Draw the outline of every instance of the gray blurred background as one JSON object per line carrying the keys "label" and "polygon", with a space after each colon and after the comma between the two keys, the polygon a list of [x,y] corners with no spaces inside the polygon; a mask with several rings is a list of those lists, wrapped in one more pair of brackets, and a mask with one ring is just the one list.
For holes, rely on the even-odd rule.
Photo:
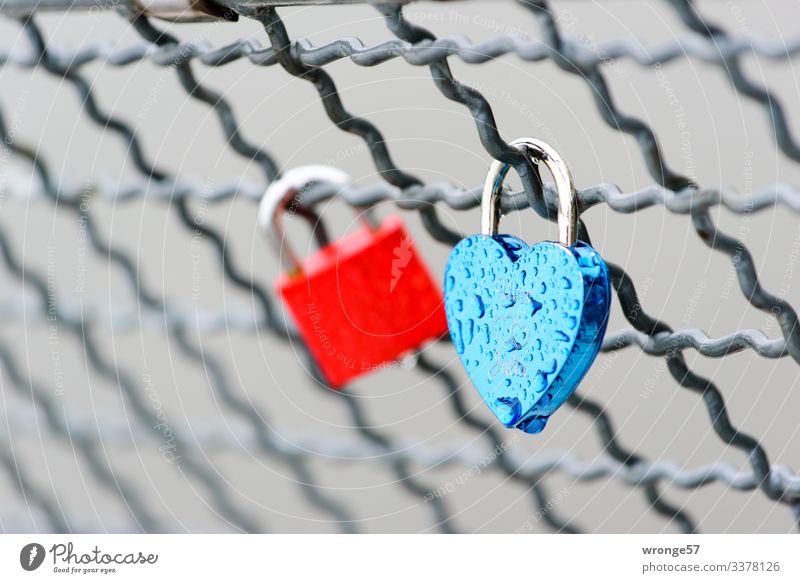
{"label": "gray blurred background", "polygon": [[[75,212],[44,200],[30,163],[6,149],[0,168],[0,227],[20,264],[45,278],[61,309],[97,321],[87,328],[103,359],[129,378],[148,408],[165,422],[161,437],[142,424],[114,381],[89,363],[80,335],[45,319],[34,290],[6,268],[0,269],[1,340],[22,373],[43,388],[56,418],[93,443],[109,472],[135,491],[163,531],[235,532],[205,487],[182,463],[192,457],[220,485],[233,508],[265,530],[281,532],[338,532],[330,515],[309,504],[286,462],[259,449],[253,427],[213,392],[214,375],[189,357],[164,330],[164,316],[141,307],[125,273],[91,248]],[[435,532],[437,527],[427,490],[445,505],[454,530],[469,532],[551,532],[527,486],[490,467],[470,472],[491,451],[487,441],[455,415],[441,382],[409,363],[361,378],[350,389],[373,428],[392,440],[391,454],[364,443],[343,400],[312,385],[294,348],[266,333],[223,326],[213,332],[187,333],[220,366],[234,394],[265,412],[264,424],[286,444],[304,448],[315,485],[346,508],[362,532]],[[763,107],[735,92],[721,67],[692,58],[681,58],[655,69],[622,58],[603,68],[618,108],[653,125],[668,163],[707,189],[736,189],[747,194],[776,183],[797,184],[798,166],[777,150]],[[703,244],[686,215],[673,214],[660,205],[626,215],[599,204],[583,215],[597,250],[631,274],[645,311],[678,329],[700,328],[714,338],[749,328],[778,339],[782,332],[773,317],[752,307],[739,289],[731,260]],[[586,83],[548,61],[531,63],[509,54],[480,66],[450,58],[455,77],[487,96],[504,139],[537,136],[558,148],[570,164],[578,188],[609,182],[630,193],[653,184],[636,141],[602,121]],[[0,477],[0,528],[6,531],[46,531],[54,529],[35,493],[51,503],[74,531],[140,531],[120,496],[92,472],[75,440],[56,434],[24,384],[17,386],[3,361],[0,426],[6,464]],[[425,180],[472,188],[480,185],[490,161],[467,109],[442,97],[426,69],[398,59],[370,68],[343,59],[327,66],[348,109],[380,127],[397,165]],[[95,61],[82,67],[100,107],[132,124],[150,162],[206,186],[239,178],[262,183],[258,167],[228,148],[213,110],[186,95],[173,71],[144,59],[121,68]],[[686,470],[720,462],[749,473],[747,456],[716,436],[700,396],[677,385],[660,359],[632,347],[600,355],[581,386],[582,393],[606,407],[622,444],[648,460],[673,460]],[[258,67],[243,59],[219,68],[193,64],[198,79],[230,100],[246,139],[270,152],[283,167],[332,162],[364,186],[381,181],[363,142],[331,124],[313,87],[276,66]],[[129,253],[141,274],[141,285],[191,316],[196,311],[259,315],[252,296],[223,276],[215,247],[181,225],[175,207],[151,194],[126,201],[86,200],[100,234]],[[64,189],[101,179],[113,184],[139,179],[125,140],[89,121],[75,87],[42,70],[7,64],[0,69],[0,108],[15,143],[35,148]],[[719,359],[685,351],[689,366],[721,388],[732,424],[760,440],[773,464],[799,468],[797,364],[791,358],[765,359],[748,350]],[[588,532],[676,532],[677,524],[652,511],[644,494],[615,475],[582,481],[556,468],[542,478],[552,513]],[[650,49],[693,36],[664,2],[554,2],[564,30],[592,47],[622,37]],[[792,304],[800,297],[793,275],[800,242],[800,222],[784,205],[739,215],[713,207],[714,221],[751,250],[763,286]],[[756,490],[737,491],[718,481],[693,490],[662,483],[664,500],[688,513],[704,532],[791,532],[793,512]],[[407,7],[408,19],[442,36],[465,35],[475,42],[506,34],[524,40],[542,39],[534,18],[512,2],[466,1],[441,5],[421,1]],[[222,202],[191,202],[192,211],[223,235],[234,266],[271,291],[280,266],[255,225],[256,202],[240,197]],[[591,416],[566,406],[554,416],[543,434],[532,436],[499,428],[516,461],[525,462],[555,453],[590,464],[608,459]],[[319,45],[348,35],[370,45],[393,37],[376,11],[368,5],[279,9],[291,36]],[[699,11],[737,36],[790,41],[800,35],[796,3],[699,2]],[[102,41],[119,48],[143,42],[123,17],[114,12],[39,15],[36,20],[54,50],[73,49]],[[754,81],[768,85],[786,108],[791,129],[797,129],[798,77],[791,61],[744,54],[742,67]],[[249,36],[269,46],[260,24],[244,18],[237,23],[155,24],[184,40],[201,39],[215,47]],[[464,376],[451,345],[429,346],[429,357],[455,374],[472,416],[495,423]],[[503,229],[533,241],[556,237],[555,228],[527,209],[504,218]],[[433,271],[440,277],[450,248],[430,238],[414,211],[402,214]],[[351,209],[336,200],[319,208],[331,232],[340,236],[355,226]],[[0,24],[1,47],[25,55],[30,45],[18,22],[3,18]],[[470,234],[479,231],[479,209],[460,212],[440,204],[443,222]],[[390,465],[398,451],[417,460],[409,466],[424,495],[404,489]],[[290,239],[300,251],[310,250],[306,226],[289,220]],[[615,299],[608,331],[629,328]],[[186,444],[171,451],[170,433],[181,434]],[[380,204],[381,216],[402,211]]]}

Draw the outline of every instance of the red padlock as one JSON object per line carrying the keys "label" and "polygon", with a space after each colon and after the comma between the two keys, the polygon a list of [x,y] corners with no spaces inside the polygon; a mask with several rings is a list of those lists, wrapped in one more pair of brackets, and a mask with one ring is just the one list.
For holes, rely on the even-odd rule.
{"label": "red padlock", "polygon": [[368,212],[362,214],[362,227],[340,240],[327,244],[301,264],[283,239],[282,214],[302,202],[303,190],[313,184],[328,183],[342,189],[349,184],[349,177],[336,169],[322,166],[309,166],[292,169],[267,189],[259,213],[260,224],[269,230],[270,238],[277,247],[286,271],[277,280],[276,287],[298,330],[330,386],[337,389],[356,377],[382,368],[428,341],[436,339],[447,332],[442,294],[399,217],[391,216],[377,224]]}

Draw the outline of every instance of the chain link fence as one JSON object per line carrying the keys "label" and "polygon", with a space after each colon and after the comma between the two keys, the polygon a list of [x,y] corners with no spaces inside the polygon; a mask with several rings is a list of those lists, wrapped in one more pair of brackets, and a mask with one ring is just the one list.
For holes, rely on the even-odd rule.
{"label": "chain link fence", "polygon": [[[792,58],[800,49],[800,34],[764,4],[665,2],[657,5],[553,3],[540,1],[276,8],[268,2],[225,0],[207,24],[166,23],[120,3],[86,3],[87,12],[28,14],[18,2],[4,2],[0,128],[0,246],[4,263],[0,357],[3,404],[1,523],[4,531],[199,531],[424,532],[789,531],[800,518],[800,478],[796,474],[799,340],[791,279],[800,249],[800,195],[791,182],[800,153],[787,103],[798,101]],[[493,157],[520,169],[522,188],[504,198],[509,224],[530,239],[556,217],[555,192],[533,181],[509,141],[522,135],[538,136],[563,150],[578,179],[581,240],[592,241],[609,263],[616,300],[602,353],[585,382],[540,437],[507,431],[491,420],[458,367],[452,347],[441,341],[339,393],[326,388],[271,291],[278,266],[257,230],[254,211],[265,186],[293,165],[325,163],[346,168],[357,180],[345,192],[314,188],[303,198],[338,235],[356,220],[348,207],[403,214],[434,271],[441,273],[448,248],[476,229],[481,173]],[[768,86],[779,76],[780,94]]]}

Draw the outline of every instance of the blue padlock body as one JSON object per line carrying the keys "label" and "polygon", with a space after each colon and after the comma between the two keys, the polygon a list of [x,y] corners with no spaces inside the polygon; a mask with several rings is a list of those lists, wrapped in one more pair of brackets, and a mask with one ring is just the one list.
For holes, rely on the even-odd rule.
{"label": "blue padlock body", "polygon": [[445,307],[451,338],[468,375],[487,405],[504,425],[532,433],[542,431],[548,419],[573,393],[593,362],[600,348],[608,320],[611,295],[608,269],[601,257],[591,246],[579,241],[571,248],[548,240],[529,247],[523,240],[511,235],[475,235],[462,240],[452,251],[445,271]]}

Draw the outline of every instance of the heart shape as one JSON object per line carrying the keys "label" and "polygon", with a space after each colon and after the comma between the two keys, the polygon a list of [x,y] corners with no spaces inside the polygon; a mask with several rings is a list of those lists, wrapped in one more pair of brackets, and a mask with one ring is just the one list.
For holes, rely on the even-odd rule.
{"label": "heart shape", "polygon": [[510,235],[475,235],[462,240],[452,251],[445,272],[445,308],[451,337],[464,367],[484,401],[503,424],[531,433],[541,432],[548,419],[573,393],[596,357],[605,332],[611,299],[608,269],[600,256],[591,246],[579,241],[571,248],[552,242],[541,242],[529,247],[523,240]]}

